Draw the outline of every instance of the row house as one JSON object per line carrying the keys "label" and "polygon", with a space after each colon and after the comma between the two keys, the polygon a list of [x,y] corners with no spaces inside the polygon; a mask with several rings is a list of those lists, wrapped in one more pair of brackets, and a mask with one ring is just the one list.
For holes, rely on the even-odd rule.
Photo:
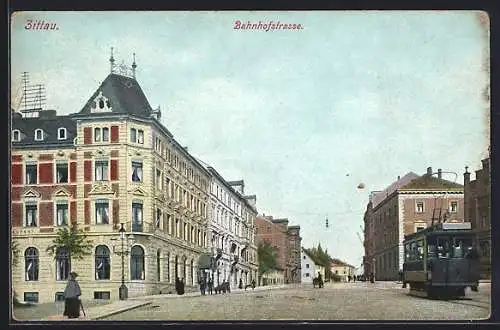
{"label": "row house", "polygon": [[378,280],[397,280],[404,260],[403,241],[405,236],[426,228],[439,221],[464,222],[464,189],[462,185],[443,179],[441,168],[434,174],[430,166],[425,175],[419,176],[411,172],[400,178],[383,191],[372,192],[364,217],[364,239],[365,255],[363,261],[365,274],[374,274]]}
{"label": "row house", "polygon": [[254,221],[257,214],[255,195],[245,196],[244,191],[244,181],[227,181],[212,167],[208,166],[207,169],[211,175],[210,188],[210,206],[208,230],[209,234],[211,253],[214,258],[215,264],[211,269],[211,277],[215,285],[228,281],[232,287],[238,287],[240,280],[243,286],[250,284],[252,280],[257,278],[258,261],[257,256],[257,249],[255,243],[255,226]]}
{"label": "row house", "polygon": [[289,220],[285,218],[283,219],[275,219],[271,216],[262,215],[257,217],[255,222],[257,231],[257,245],[261,242],[266,241],[277,250],[277,268],[282,271],[283,283],[300,283],[301,279],[300,273],[301,269],[300,252],[301,247],[300,226],[288,226]]}
{"label": "row house", "polygon": [[[54,110],[32,110],[30,116],[14,113],[12,121],[11,178],[11,212],[12,234],[20,249],[20,262],[12,268],[13,289],[27,301],[49,302],[60,297],[65,285],[70,267],[68,251],[60,248],[53,257],[45,251],[56,236],[57,229],[75,223],[85,231],[94,244],[91,256],[82,260],[71,260],[71,269],[78,272],[84,299],[100,298],[104,299],[117,298],[123,272],[130,296],[144,295],[172,291],[176,278],[183,278],[188,289],[196,287],[198,257],[209,249],[207,235],[211,174],[175,140],[173,136],[160,122],[161,109],[152,109],[135,77],[135,62],[132,72],[118,72],[111,57],[111,72],[79,112],[66,116],[58,116]],[[126,261],[123,269],[121,265],[121,237],[118,231],[123,226],[126,232],[125,238]]]}
{"label": "row house", "polygon": [[475,171],[475,180],[471,180],[471,174],[466,166],[464,176],[464,217],[466,222],[471,222],[471,227],[475,232],[477,236],[481,259],[481,277],[491,279],[491,179],[490,158],[482,159],[482,168]]}

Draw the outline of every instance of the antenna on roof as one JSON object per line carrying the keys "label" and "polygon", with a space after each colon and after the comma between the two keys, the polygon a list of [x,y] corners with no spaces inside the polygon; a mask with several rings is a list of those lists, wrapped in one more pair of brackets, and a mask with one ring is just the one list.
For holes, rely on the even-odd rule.
{"label": "antenna on roof", "polygon": [[38,117],[39,113],[45,105],[46,98],[45,91],[45,87],[41,84],[29,85],[29,77],[28,72],[23,72],[22,75],[23,85],[22,96],[20,102],[21,109],[19,111],[25,117]]}
{"label": "antenna on roof", "polygon": [[135,53],[133,53],[133,57],[132,70],[132,75],[135,80],[136,77],[136,69],[137,65],[135,59]]}
{"label": "antenna on roof", "polygon": [[110,73],[114,73],[115,67],[115,62],[113,54],[113,47],[111,47],[111,53],[109,61],[110,63]]}

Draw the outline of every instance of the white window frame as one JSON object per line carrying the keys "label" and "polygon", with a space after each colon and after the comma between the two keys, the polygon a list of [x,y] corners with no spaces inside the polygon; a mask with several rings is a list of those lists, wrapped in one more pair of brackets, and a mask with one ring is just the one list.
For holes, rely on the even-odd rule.
{"label": "white window frame", "polygon": [[[94,223],[96,225],[108,225],[112,222],[110,208],[111,210],[110,204],[111,204],[109,199],[97,199],[93,201],[93,205]],[[97,211],[97,206],[98,204],[107,205],[107,222],[98,222]],[[106,210],[106,208],[103,209]]]}
{"label": "white window frame", "polygon": [[[66,200],[56,200],[56,202],[54,204],[54,226],[58,227],[67,226],[68,226],[70,221],[70,217],[69,202]],[[61,205],[65,205],[66,207],[67,212],[66,213],[66,223],[64,224],[59,224],[58,219],[58,206],[60,206]]]}
{"label": "white window frame", "polygon": [[[132,160],[131,163],[131,168],[132,174],[130,177],[131,181],[134,182],[143,182],[144,180],[144,165],[142,161],[143,160]],[[136,169],[140,169],[140,172],[136,172],[139,174],[137,174],[138,180],[135,180],[133,179],[134,171],[135,166],[133,165],[140,165],[136,167],[138,168]]]}
{"label": "white window frame", "polygon": [[[59,127],[61,128],[58,128],[57,136],[58,140],[66,140],[67,138],[67,129],[63,127]],[[63,137],[61,137],[61,132],[63,133]]]}
{"label": "white window frame", "polygon": [[137,132],[137,136],[136,134],[137,140],[136,142],[140,144],[144,144],[144,130],[138,129]]}
{"label": "white window frame", "polygon": [[[101,142],[102,140],[102,131],[101,127],[94,127],[93,130],[94,142]],[[99,134],[95,134],[98,132],[99,132]]]}
{"label": "white window frame", "polygon": [[[38,200],[26,200],[23,204],[23,227],[26,228],[36,228],[40,226],[39,212],[40,212],[39,204]],[[35,217],[34,222],[35,220],[35,226],[28,226],[27,221],[27,206],[29,205],[34,205],[36,206]]]}
{"label": "white window frame", "polygon": [[[55,166],[54,173],[54,182],[57,183],[69,183],[69,166],[68,162],[56,162],[54,166]],[[66,178],[66,182],[60,182],[58,179],[58,173],[57,168],[58,170],[58,165],[66,165],[67,174]]]}
{"label": "white window frame", "polygon": [[[105,181],[109,181],[110,173],[110,161],[106,159],[95,159],[93,163],[94,181],[97,182]],[[100,179],[97,178],[96,165],[96,163],[103,163],[101,162],[106,162],[107,166],[106,165],[107,171],[103,172],[102,171],[102,175]]]}
{"label": "white window frame", "polygon": [[[458,201],[454,200],[452,201],[450,201],[449,206],[449,212],[453,213],[457,213],[458,211]],[[452,205],[455,204],[456,206],[455,210],[453,210]]]}
{"label": "white window frame", "polygon": [[[425,205],[423,201],[418,201],[420,202],[416,202],[415,205],[415,212],[418,213],[424,213],[425,211]],[[420,203],[422,206],[422,212],[421,210],[420,212],[418,207]]]}
{"label": "white window frame", "polygon": [[[35,141],[43,141],[44,139],[44,131],[41,129],[35,129],[35,133],[34,138]],[[38,138],[38,133],[40,133],[40,138]]]}
{"label": "white window frame", "polygon": [[[12,130],[12,142],[20,142],[21,140],[21,134],[20,130],[16,129]],[[16,132],[17,134],[17,140],[16,137]]]}
{"label": "white window frame", "polygon": [[130,142],[135,143],[137,142],[137,129],[135,128],[130,128]]}

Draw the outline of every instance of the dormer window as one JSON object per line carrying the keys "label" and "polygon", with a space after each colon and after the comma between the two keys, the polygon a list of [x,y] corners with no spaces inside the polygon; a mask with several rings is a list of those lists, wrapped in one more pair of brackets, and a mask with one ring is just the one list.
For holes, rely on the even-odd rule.
{"label": "dormer window", "polygon": [[107,97],[103,96],[102,91],[100,91],[98,96],[94,99],[91,105],[91,112],[108,112],[112,111],[112,107]]}
{"label": "dormer window", "polygon": [[16,129],[12,131],[12,141],[15,142],[19,142],[21,139],[21,135],[19,130]]}
{"label": "dormer window", "polygon": [[41,129],[36,129],[35,132],[35,141],[42,141],[43,139],[43,130]]}
{"label": "dormer window", "polygon": [[58,140],[65,140],[67,137],[67,132],[66,128],[61,127],[61,128],[58,129]]}

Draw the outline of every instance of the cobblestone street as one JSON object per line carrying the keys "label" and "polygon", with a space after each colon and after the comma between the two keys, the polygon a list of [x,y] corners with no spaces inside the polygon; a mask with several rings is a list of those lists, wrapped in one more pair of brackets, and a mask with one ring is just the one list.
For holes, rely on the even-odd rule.
{"label": "cobblestone street", "polygon": [[322,289],[313,289],[310,285],[305,285],[273,290],[233,293],[224,295],[183,297],[176,299],[167,299],[157,298],[149,305],[105,318],[105,320],[475,320],[488,318],[490,313],[491,289],[490,284],[481,284],[478,293],[467,291],[467,297],[457,300],[443,301],[409,296],[407,289],[402,289],[400,285],[393,282],[361,283],[328,284]]}

